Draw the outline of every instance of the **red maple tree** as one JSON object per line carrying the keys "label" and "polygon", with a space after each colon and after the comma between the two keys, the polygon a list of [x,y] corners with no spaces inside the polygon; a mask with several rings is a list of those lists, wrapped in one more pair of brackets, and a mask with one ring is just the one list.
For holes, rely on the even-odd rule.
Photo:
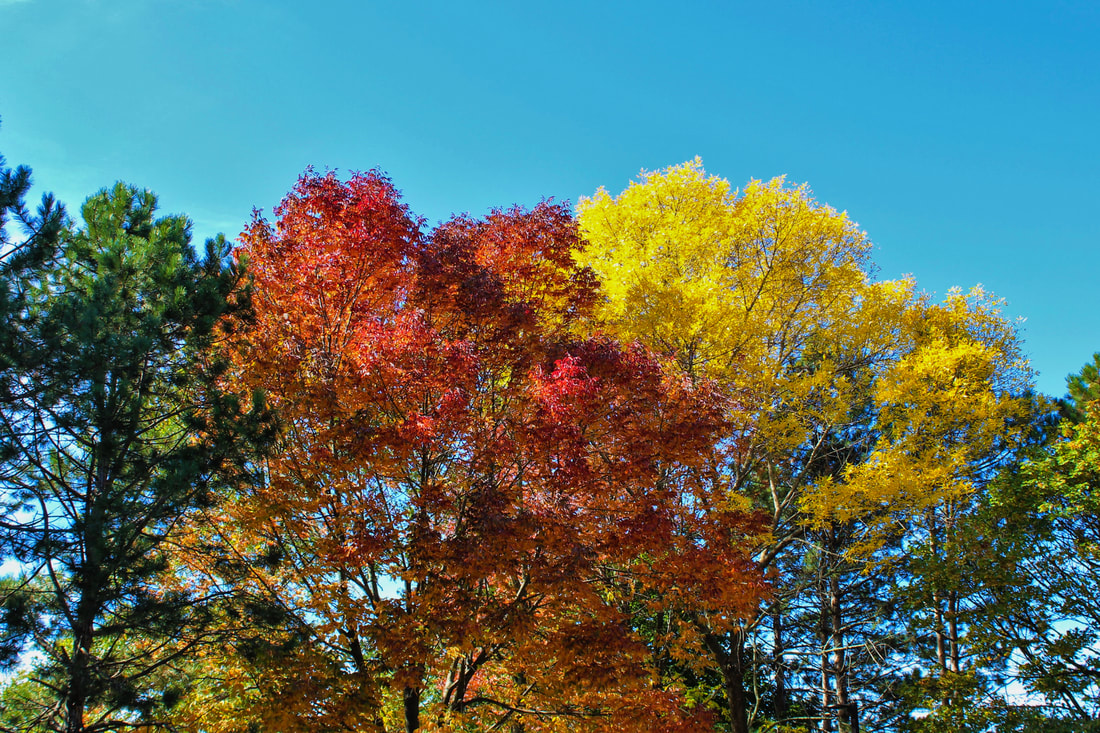
{"label": "red maple tree", "polygon": [[521,720],[526,729],[705,729],[706,713],[683,710],[674,690],[656,689],[647,649],[630,628],[629,601],[638,589],[704,588],[719,573],[746,567],[702,556],[691,521],[689,494],[713,445],[723,410],[705,383],[692,383],[638,344],[624,346],[594,331],[591,315],[600,293],[592,272],[575,264],[578,234],[569,209],[556,203],[453,219],[425,236],[388,179],[375,171],[345,180],[309,171],[277,209],[274,226],[257,215],[239,250],[255,280],[252,320],[231,325],[233,387],[243,393],[262,390],[279,417],[281,434],[258,483],[244,485],[222,508],[217,529],[241,557],[264,557],[236,582],[282,609],[286,630],[273,674],[254,673],[252,711],[286,731],[353,724],[366,729],[490,729]]}

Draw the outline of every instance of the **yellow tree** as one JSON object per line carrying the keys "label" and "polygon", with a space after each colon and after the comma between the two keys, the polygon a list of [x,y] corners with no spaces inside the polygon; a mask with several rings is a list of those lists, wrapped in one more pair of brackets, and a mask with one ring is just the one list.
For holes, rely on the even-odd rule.
{"label": "yellow tree", "polygon": [[[906,311],[899,337],[905,347],[898,359],[887,367],[872,389],[871,406],[878,422],[874,444],[861,462],[849,464],[819,482],[804,496],[803,507],[816,527],[858,523],[859,530],[844,551],[847,558],[869,564],[878,572],[908,579],[897,586],[897,600],[910,611],[905,624],[918,643],[915,650],[938,681],[932,686],[951,691],[955,675],[968,674],[977,685],[984,664],[966,632],[985,599],[984,580],[975,568],[983,551],[981,538],[974,535],[974,522],[989,480],[1019,454],[1031,434],[1040,405],[1030,394],[1030,371],[1021,354],[1016,328],[1001,316],[1001,304],[977,288],[967,293],[952,290],[941,304],[919,297]],[[904,552],[881,553],[884,544],[904,538]],[[951,706],[961,702],[955,691],[940,698]],[[923,648],[922,638],[931,638],[930,648]]]}
{"label": "yellow tree", "polygon": [[[930,475],[944,471],[957,477],[956,482],[923,482],[920,503],[893,506],[914,516],[951,498],[976,474],[1019,411],[1009,397],[1021,375],[1013,332],[985,301],[953,295],[944,306],[929,305],[908,280],[874,283],[870,278],[869,239],[847,215],[815,201],[806,186],[788,186],[783,179],[750,182],[743,191],[733,191],[727,181],[706,175],[699,159],[644,176],[615,198],[602,189],[577,207],[586,247],[581,259],[597,273],[606,294],[601,314],[609,329],[621,338],[636,338],[678,362],[691,378],[715,380],[725,398],[728,433],[711,459],[704,490],[684,499],[703,514],[746,504],[767,515],[770,531],[741,541],[756,544],[756,559],[762,569],[773,570],[784,553],[796,552],[816,527],[842,527],[847,538],[853,520],[882,515],[883,495],[873,499],[871,467],[908,455]],[[683,643],[706,653],[723,678],[732,730],[747,731],[759,698],[750,694],[748,642],[771,610],[777,706],[783,687],[780,604],[773,598],[757,608],[734,610],[687,602],[678,607]],[[845,682],[843,619],[834,619],[833,631],[822,639],[822,654],[835,669],[831,683],[823,671],[821,710],[830,709],[842,725],[858,725]],[[968,392],[924,385],[920,403],[901,399],[901,391],[923,389],[912,381],[912,363],[942,362],[934,377],[949,380],[952,363],[970,375]],[[860,526],[858,548],[881,547],[893,530],[885,519],[875,519]],[[942,446],[945,435],[958,449],[911,454],[906,436]],[[928,410],[946,413],[935,425],[921,421]],[[975,399],[973,409],[950,401],[955,397]]]}

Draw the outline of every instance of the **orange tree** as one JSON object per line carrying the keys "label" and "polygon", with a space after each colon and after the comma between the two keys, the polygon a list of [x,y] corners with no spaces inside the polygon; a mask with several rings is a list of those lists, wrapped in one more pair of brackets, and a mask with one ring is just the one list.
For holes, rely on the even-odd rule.
{"label": "orange tree", "polygon": [[278,610],[280,628],[236,658],[216,660],[221,686],[199,691],[189,703],[194,724],[213,731],[245,726],[246,713],[284,731],[346,727],[365,730],[614,729],[703,729],[706,714],[684,708],[675,689],[655,685],[646,650],[626,624],[631,589],[666,587],[711,572],[713,586],[736,589],[753,568],[733,555],[707,557],[676,527],[691,519],[682,499],[698,457],[707,454],[723,413],[706,380],[695,382],[666,367],[648,349],[584,331],[599,295],[593,274],[573,260],[580,241],[568,209],[554,203],[493,213],[481,220],[460,216],[424,236],[388,179],[374,172],[347,180],[307,172],[277,210],[275,226],[257,216],[238,250],[254,275],[253,320],[226,324],[234,342],[232,381],[240,392],[262,390],[281,421],[280,442],[263,464],[262,480],[247,484],[191,530],[190,546],[220,546],[234,578],[203,559],[192,560],[195,577],[236,586]]}

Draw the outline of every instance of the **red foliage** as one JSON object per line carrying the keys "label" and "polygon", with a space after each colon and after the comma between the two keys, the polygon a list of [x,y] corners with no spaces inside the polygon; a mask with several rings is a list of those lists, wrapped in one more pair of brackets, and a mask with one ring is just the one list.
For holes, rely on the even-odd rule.
{"label": "red foliage", "polygon": [[714,393],[669,371],[646,349],[584,332],[599,293],[591,272],[574,264],[578,233],[568,209],[555,203],[492,213],[482,221],[460,216],[425,237],[388,180],[376,172],[340,179],[308,172],[278,208],[275,227],[257,216],[238,249],[255,278],[254,321],[234,328],[235,380],[240,391],[264,390],[283,424],[282,440],[267,466],[268,481],[232,506],[241,546],[283,546],[285,564],[254,580],[310,625],[314,646],[333,659],[332,675],[352,668],[364,685],[391,685],[408,695],[435,685],[444,691],[433,721],[456,715],[488,722],[515,709],[542,711],[531,720],[622,710],[616,724],[689,730],[700,720],[678,713],[674,696],[653,689],[644,648],[631,634],[617,603],[629,577],[653,587],[702,585],[752,570],[704,549],[730,543],[692,541],[697,534],[730,531],[730,527],[684,528],[683,496],[720,427],[722,410]]}

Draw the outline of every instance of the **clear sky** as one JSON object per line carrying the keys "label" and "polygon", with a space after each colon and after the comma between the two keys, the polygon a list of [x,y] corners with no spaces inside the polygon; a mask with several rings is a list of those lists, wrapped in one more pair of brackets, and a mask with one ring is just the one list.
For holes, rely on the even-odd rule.
{"label": "clear sky", "polygon": [[0,0],[0,149],[11,164],[30,164],[41,190],[51,189],[75,211],[88,194],[119,179],[158,191],[164,211],[191,215],[198,240],[219,231],[235,237],[256,207],[270,211],[307,165],[349,171],[378,167],[389,173],[414,211],[434,223],[454,213],[589,195],[601,185],[617,194],[639,172],[702,157],[707,170],[734,183],[786,174],[790,182],[808,182],[819,199],[848,212],[872,236],[881,279],[909,273],[930,293],[979,283],[1007,301],[1006,314],[1026,319],[1022,331],[1042,392],[1063,394],[1065,379],[1100,349],[1100,205],[1100,3],[1095,0],[860,2],[650,2],[513,2],[305,0]]}

